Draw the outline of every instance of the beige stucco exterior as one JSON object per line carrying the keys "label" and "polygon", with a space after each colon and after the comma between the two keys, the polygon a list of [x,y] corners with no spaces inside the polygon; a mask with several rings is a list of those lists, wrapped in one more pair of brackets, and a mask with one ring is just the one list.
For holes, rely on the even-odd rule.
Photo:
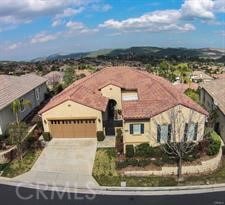
{"label": "beige stucco exterior", "polygon": [[103,88],[101,90],[102,95],[110,99],[112,99],[116,101],[117,102],[116,109],[122,110],[121,92],[121,88],[118,87],[113,85],[109,85],[107,86],[106,86]]}
{"label": "beige stucco exterior", "polygon": [[[146,142],[153,146],[157,146],[158,145],[157,140],[157,125],[168,124],[172,124],[172,127],[175,127],[175,129],[172,129],[172,137],[172,141],[180,141],[184,134],[185,123],[191,123],[189,122],[197,123],[198,121],[198,126],[197,141],[201,140],[204,134],[204,130],[205,126],[206,116],[202,114],[190,109],[183,106],[179,105],[156,116],[147,121],[134,121],[124,122],[124,147],[128,144],[138,145],[138,144]],[[130,129],[129,131],[130,124],[141,124],[139,123],[143,123],[145,128],[144,130],[144,134],[136,135],[130,134]]]}
{"label": "beige stucco exterior", "polygon": [[88,107],[84,105],[79,104],[69,100],[49,110],[42,114],[42,118],[45,132],[49,132],[49,124],[48,120],[55,119],[81,119],[96,118],[96,123],[97,131],[103,131],[102,116],[102,112],[92,108]]}
{"label": "beige stucco exterior", "polygon": [[219,123],[220,135],[224,142],[225,142],[225,113],[222,112],[215,104],[214,100],[205,89],[201,89],[200,92],[200,98],[201,102],[207,110],[209,112],[213,112],[211,111],[216,110],[217,115],[214,124]]}

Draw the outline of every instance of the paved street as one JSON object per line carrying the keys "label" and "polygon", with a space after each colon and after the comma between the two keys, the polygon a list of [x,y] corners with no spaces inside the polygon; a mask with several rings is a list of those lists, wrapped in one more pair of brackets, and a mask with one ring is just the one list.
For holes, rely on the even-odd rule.
{"label": "paved street", "polygon": [[[200,205],[221,205],[225,204],[225,192],[219,192],[203,194],[182,195],[174,196],[165,196],[167,195],[159,196],[118,196],[96,195],[93,200],[92,195],[78,194],[65,194],[47,191],[43,192],[39,192],[35,190],[24,188],[17,189],[14,187],[4,185],[0,185],[0,194],[1,204],[6,205],[10,204],[23,205],[34,205],[38,204],[45,205],[63,205],[67,204],[68,205],[72,204],[81,205],[116,205],[152,205]],[[29,200],[20,199],[23,198],[29,198]]]}
{"label": "paved street", "polygon": [[95,156],[96,148],[97,144],[96,139],[90,138],[92,139],[53,139],[49,144],[43,151],[41,155],[37,161],[34,165],[30,172],[27,173],[15,178],[15,180],[24,182],[54,185],[63,186],[75,186],[84,187],[89,186],[89,187],[98,185],[95,181],[92,176],[92,170]]}

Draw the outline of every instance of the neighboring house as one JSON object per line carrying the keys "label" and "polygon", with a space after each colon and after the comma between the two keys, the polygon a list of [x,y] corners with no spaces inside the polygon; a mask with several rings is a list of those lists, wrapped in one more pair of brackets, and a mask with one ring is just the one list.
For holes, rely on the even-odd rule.
{"label": "neighboring house", "polygon": [[225,79],[225,73],[221,73],[223,74],[216,74],[212,76],[216,79]]}
{"label": "neighboring house", "polygon": [[201,102],[206,108],[209,112],[214,111],[216,111],[217,115],[214,124],[214,128],[217,133],[221,135],[222,138],[225,142],[225,79],[218,79],[213,81],[201,84],[200,97]]}
{"label": "neighboring house", "polygon": [[200,82],[207,82],[213,80],[213,77],[210,76],[205,73],[206,72],[200,71],[193,71],[191,78],[193,82],[199,83]]}
{"label": "neighboring house", "polygon": [[[53,137],[58,138],[67,138],[96,137],[96,131],[102,131],[109,136],[115,136],[115,130],[119,128],[123,129],[123,135],[124,145],[131,144],[135,145],[146,142],[152,145],[156,145],[164,140],[169,140],[171,132],[171,121],[170,117],[171,113],[175,112],[182,116],[181,125],[180,129],[183,131],[182,136],[190,132],[189,140],[199,140],[203,135],[206,117],[208,113],[200,106],[183,94],[182,94],[168,81],[162,78],[146,72],[126,67],[110,67],[102,70],[75,82],[61,93],[53,98],[39,113],[41,114],[45,131],[50,132]],[[191,123],[193,125],[187,128],[187,123],[190,122],[190,115],[192,116]],[[177,139],[170,139],[175,141]]]}
{"label": "neighboring house", "polygon": [[52,89],[54,85],[59,84],[57,83],[62,83],[63,81],[63,76],[64,76],[63,72],[55,71],[51,71],[53,72],[50,72],[44,76],[43,77],[47,79],[47,87],[48,85],[49,89]]}
{"label": "neighboring house", "polygon": [[189,84],[179,83],[174,84],[175,87],[182,93],[184,93],[186,90],[191,89],[197,91],[199,86],[198,85],[197,83],[193,83],[193,82]]}
{"label": "neighboring house", "polygon": [[45,93],[47,92],[46,79],[41,77],[34,74],[28,74],[20,76],[0,75],[0,131],[0,135],[4,134],[9,124],[15,121],[15,115],[12,111],[11,104],[14,100],[19,99],[22,101],[24,99],[28,99],[32,103],[32,107],[25,107],[20,111],[19,116],[21,120],[25,118],[33,109],[40,105],[40,103],[44,101],[45,97]]}

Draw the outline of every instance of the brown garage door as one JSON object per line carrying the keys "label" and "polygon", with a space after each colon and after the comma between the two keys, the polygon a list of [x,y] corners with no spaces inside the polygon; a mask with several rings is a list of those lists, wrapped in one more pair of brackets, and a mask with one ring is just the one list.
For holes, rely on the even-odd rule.
{"label": "brown garage door", "polygon": [[57,120],[50,120],[49,123],[50,127],[50,131],[51,135],[55,138],[87,138],[96,137],[96,124],[95,119],[83,119],[63,120],[59,120],[55,119]]}

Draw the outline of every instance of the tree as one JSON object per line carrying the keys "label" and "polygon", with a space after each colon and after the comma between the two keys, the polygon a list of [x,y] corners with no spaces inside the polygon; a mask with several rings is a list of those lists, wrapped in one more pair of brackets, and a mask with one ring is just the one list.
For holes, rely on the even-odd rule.
{"label": "tree", "polygon": [[190,76],[191,70],[188,65],[187,63],[181,63],[177,65],[176,68],[177,68],[176,72],[179,76],[182,84],[183,83],[186,81],[186,82],[190,82]]}
{"label": "tree", "polygon": [[172,158],[177,161],[178,169],[177,173],[178,181],[182,181],[182,171],[183,159],[188,155],[190,155],[197,145],[197,141],[202,141],[204,137],[204,131],[205,117],[202,115],[190,109],[185,108],[182,106],[178,106],[168,111],[168,116],[164,118],[164,122],[166,118],[167,124],[161,125],[159,121],[153,120],[157,128],[157,142],[161,144],[161,147],[163,151],[167,156]]}
{"label": "tree", "polygon": [[63,79],[64,83],[64,87],[67,87],[75,81],[75,72],[74,68],[70,67],[67,67],[65,71],[64,70],[64,75]]}
{"label": "tree", "polygon": [[13,123],[9,125],[8,129],[9,139],[11,144],[15,144],[17,147],[17,153],[21,161],[23,158],[23,143],[24,139],[26,136],[28,132],[28,126],[23,122],[22,122],[18,124],[17,123]]}
{"label": "tree", "polygon": [[20,122],[19,117],[19,112],[26,106],[32,107],[32,105],[30,101],[26,99],[17,99],[13,101],[11,105],[13,113],[15,114],[17,124],[18,126]]}

